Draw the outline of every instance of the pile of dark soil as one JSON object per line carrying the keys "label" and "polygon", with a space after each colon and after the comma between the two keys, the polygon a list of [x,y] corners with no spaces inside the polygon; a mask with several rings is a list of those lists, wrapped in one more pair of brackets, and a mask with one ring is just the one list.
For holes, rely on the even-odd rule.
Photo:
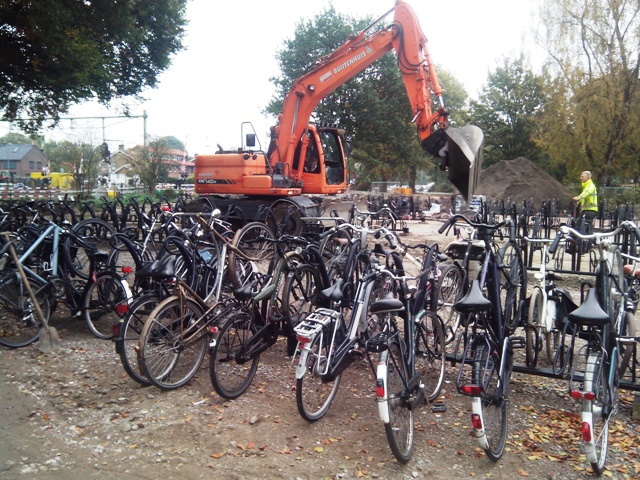
{"label": "pile of dark soil", "polygon": [[476,193],[484,195],[493,200],[506,200],[510,199],[514,202],[527,201],[533,200],[535,204],[550,200],[557,200],[563,203],[570,202],[572,196],[580,192],[574,193],[567,188],[534,163],[523,157],[512,160],[503,160],[482,171]]}

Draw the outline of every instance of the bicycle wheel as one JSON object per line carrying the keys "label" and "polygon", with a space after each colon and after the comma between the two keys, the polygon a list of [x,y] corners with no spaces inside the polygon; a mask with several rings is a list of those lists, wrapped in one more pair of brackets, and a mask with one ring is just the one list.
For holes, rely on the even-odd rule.
{"label": "bicycle wheel", "polygon": [[332,280],[341,277],[344,271],[347,258],[351,242],[351,234],[345,229],[341,229],[336,231],[332,234],[326,237],[320,242],[319,247],[328,276]]}
{"label": "bicycle wheel", "polygon": [[[629,367],[631,376],[633,373],[634,365],[629,366],[632,356],[634,348],[633,344],[626,344],[622,342],[619,342],[619,373],[620,377],[623,377]],[[627,311],[622,319],[622,323],[619,336],[624,337],[635,337],[637,334],[637,330],[636,319],[632,312]]]}
{"label": "bicycle wheel", "polygon": [[530,301],[525,329],[526,365],[532,367],[536,367],[538,358],[538,354],[540,343],[539,332],[539,328],[542,324],[543,294],[539,288],[534,288],[531,296]]}
{"label": "bicycle wheel", "polygon": [[[17,348],[26,346],[38,340],[42,324],[32,301],[17,271],[10,271],[0,281],[0,345],[10,348]],[[50,306],[48,298],[42,289],[45,284],[32,277],[29,281],[44,316],[48,320],[50,316]]]}
{"label": "bicycle wheel", "polygon": [[487,456],[493,461],[499,460],[504,451],[507,434],[507,411],[508,403],[506,395],[508,388],[510,373],[510,368],[507,368],[505,378],[499,380],[500,359],[496,351],[491,352],[486,344],[480,344],[476,350],[476,355],[473,367],[473,374],[476,383],[482,386],[482,390],[480,402],[486,444],[482,446]]}
{"label": "bicycle wheel", "polygon": [[421,372],[421,381],[424,386],[424,398],[425,402],[433,402],[438,396],[440,392],[444,381],[446,345],[442,320],[434,312],[428,311],[423,311],[424,315],[419,318],[419,322],[416,323],[415,342],[415,372]]}
{"label": "bicycle wheel", "polygon": [[223,398],[231,400],[237,398],[245,392],[252,382],[258,367],[260,355],[253,356],[247,363],[238,363],[236,354],[244,348],[258,330],[247,313],[234,310],[227,316],[228,320],[222,323],[214,346],[210,350],[210,377],[212,385],[217,393]]}
{"label": "bicycle wheel", "polygon": [[161,302],[149,315],[141,333],[138,346],[138,362],[143,373],[153,385],[163,390],[169,390],[181,387],[195,376],[205,356],[208,342],[208,332],[203,327],[203,310],[196,302],[190,299],[182,299],[172,296]]}
{"label": "bicycle wheel", "polygon": [[[240,249],[250,260],[250,264],[254,272],[257,272],[264,276],[270,273],[273,263],[275,252],[274,234],[265,224],[258,222],[251,222],[246,225],[236,232],[232,242],[233,247]],[[230,249],[228,254],[229,274],[231,281],[235,288],[242,286],[246,282],[247,272],[247,261],[237,254],[234,250]]]}
{"label": "bicycle wheel", "polygon": [[120,320],[118,332],[114,339],[116,352],[119,356],[124,369],[131,378],[143,386],[148,386],[152,384],[143,373],[138,363],[137,352],[140,336],[146,320],[153,309],[157,306],[160,301],[156,294],[150,294],[138,298],[132,302],[126,315]]}
{"label": "bicycle wheel", "polygon": [[109,272],[98,275],[96,281],[88,286],[84,298],[84,306],[83,311],[85,320],[91,332],[97,337],[103,339],[109,339],[113,337],[114,333],[114,326],[120,322],[120,316],[116,311],[116,306],[129,301],[129,293],[123,284],[123,280],[116,274]]}
{"label": "bicycle wheel", "polygon": [[414,424],[414,413],[407,401],[407,388],[408,374],[400,345],[397,340],[391,340],[387,350],[380,355],[380,362],[385,362],[387,369],[386,388],[389,423],[385,423],[385,432],[391,449],[396,459],[403,464],[410,460],[413,448]]}
{"label": "bicycle wheel", "polygon": [[519,324],[520,320],[521,303],[526,295],[527,282],[526,271],[522,258],[522,253],[520,248],[514,242],[509,242],[500,249],[499,259],[502,271],[501,278],[501,296],[502,302],[504,322],[510,332],[514,331]]}
{"label": "bicycle wheel", "polygon": [[[385,272],[380,272],[375,278],[369,280],[365,286],[366,290],[364,295],[365,301],[363,305],[362,313],[363,317],[354,320],[360,321],[359,331],[365,333],[366,338],[372,338],[386,327],[387,323],[387,315],[395,316],[395,313],[389,313],[377,314],[371,312],[371,306],[378,301],[387,298],[398,298],[399,295],[397,282],[389,275]],[[401,324],[404,320],[400,319],[397,324]],[[351,326],[347,326],[348,331]]]}
{"label": "bicycle wheel", "polygon": [[331,382],[324,381],[322,374],[328,369],[328,357],[331,347],[331,338],[327,335],[316,335],[307,349],[301,352],[298,369],[303,368],[305,373],[296,381],[296,403],[299,414],[308,422],[315,422],[326,414],[336,395],[341,381],[341,374],[336,376]]}
{"label": "bicycle wheel", "polygon": [[610,302],[609,310],[608,311],[614,323],[619,317],[622,309],[626,307],[624,293],[626,293],[626,281],[624,276],[622,256],[619,247],[611,246],[608,253],[609,273],[609,293],[608,297]]}
{"label": "bicycle wheel", "polygon": [[444,329],[447,343],[453,340],[457,329],[459,325],[459,316],[453,306],[460,297],[463,287],[463,276],[462,271],[458,265],[452,264],[443,269],[436,285],[437,297],[437,311],[444,324]]}
{"label": "bicycle wheel", "polygon": [[582,445],[587,459],[597,476],[603,473],[608,449],[609,415],[603,407],[603,402],[607,403],[606,394],[607,385],[605,377],[605,369],[601,367],[602,356],[600,352],[588,355],[583,385],[584,392],[595,392],[595,400],[582,400]]}
{"label": "bicycle wheel", "polygon": [[560,245],[553,256],[553,266],[554,270],[558,271],[562,271],[563,269],[565,251],[565,247],[564,245]]}
{"label": "bicycle wheel", "polygon": [[112,226],[104,221],[97,218],[90,218],[79,222],[71,228],[72,230],[88,247],[80,243],[71,236],[64,237],[62,244],[62,249],[65,269],[69,274],[77,276],[84,279],[88,279],[90,274],[89,270],[90,266],[89,255],[91,247],[107,252],[111,252],[110,241],[111,237],[115,232]]}

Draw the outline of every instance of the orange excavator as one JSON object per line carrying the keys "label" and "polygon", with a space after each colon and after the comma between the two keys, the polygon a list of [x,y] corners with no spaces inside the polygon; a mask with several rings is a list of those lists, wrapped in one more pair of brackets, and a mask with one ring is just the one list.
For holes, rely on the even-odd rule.
{"label": "orange excavator", "polygon": [[[266,152],[256,145],[257,136],[248,122],[242,124],[243,146],[236,151],[225,151],[222,147],[214,154],[196,156],[194,178],[196,192],[201,195],[199,201],[224,210],[232,205],[241,211],[246,220],[255,220],[261,206],[269,205],[279,220],[293,211],[300,218],[321,215],[322,195],[345,193],[348,179],[347,160],[348,148],[343,131],[338,126],[309,122],[314,109],[323,98],[393,49],[406,87],[422,147],[440,161],[440,167],[465,198],[470,199],[476,186],[480,168],[483,135],[478,127],[449,128],[448,111],[444,105],[441,88],[427,47],[427,40],[411,7],[404,0],[397,0],[392,9],[362,31],[352,35],[334,52],[317,60],[312,70],[295,81],[286,97],[276,126],[272,127],[270,144]],[[393,12],[393,21],[386,25],[382,23]],[[431,101],[434,96],[437,103],[434,108]]]}

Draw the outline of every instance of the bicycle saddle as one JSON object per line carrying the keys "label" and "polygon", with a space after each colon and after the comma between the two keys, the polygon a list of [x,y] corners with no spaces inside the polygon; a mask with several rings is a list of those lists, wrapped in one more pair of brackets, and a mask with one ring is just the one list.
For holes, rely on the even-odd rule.
{"label": "bicycle saddle", "polygon": [[480,288],[479,282],[476,278],[472,283],[470,290],[462,299],[454,304],[454,308],[459,312],[464,313],[470,313],[488,310],[492,307],[491,303],[488,299],[484,297]]}
{"label": "bicycle saddle", "polygon": [[239,300],[248,300],[250,299],[259,292],[254,290],[257,283],[257,279],[254,279],[238,288],[233,291],[234,296]]}
{"label": "bicycle saddle", "polygon": [[330,300],[336,302],[341,301],[344,297],[343,290],[345,282],[343,278],[339,278],[333,285],[323,290],[319,294],[320,299]]}
{"label": "bicycle saddle", "polygon": [[610,323],[610,317],[601,307],[598,302],[596,290],[595,288],[589,288],[586,298],[582,305],[568,315],[569,321],[576,324],[588,326],[601,327]]}
{"label": "bicycle saddle", "polygon": [[376,314],[395,311],[404,311],[404,307],[403,303],[399,300],[395,298],[384,298],[373,303],[370,307],[370,311],[372,314]]}
{"label": "bicycle saddle", "polygon": [[136,275],[140,278],[149,278],[149,277],[158,279],[163,278],[170,278],[175,276],[175,266],[177,257],[174,255],[167,255],[161,259],[145,264],[137,271]]}

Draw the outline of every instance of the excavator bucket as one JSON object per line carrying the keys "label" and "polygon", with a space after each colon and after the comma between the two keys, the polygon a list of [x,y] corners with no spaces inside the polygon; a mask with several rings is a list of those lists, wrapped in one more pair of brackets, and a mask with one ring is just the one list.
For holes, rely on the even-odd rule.
{"label": "excavator bucket", "polygon": [[422,145],[425,150],[440,159],[440,169],[447,172],[448,179],[461,193],[467,202],[471,199],[477,185],[481,168],[483,140],[484,136],[482,131],[478,126],[469,125],[459,128],[449,128],[437,131],[425,140]]}

